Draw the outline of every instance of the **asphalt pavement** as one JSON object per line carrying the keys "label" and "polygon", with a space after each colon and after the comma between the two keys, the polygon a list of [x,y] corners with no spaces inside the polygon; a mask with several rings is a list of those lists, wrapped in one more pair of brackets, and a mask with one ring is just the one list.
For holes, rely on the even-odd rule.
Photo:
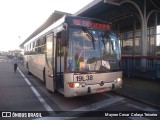
{"label": "asphalt pavement", "polygon": [[30,87],[26,82],[18,70],[17,70],[16,74],[14,71],[14,67],[12,63],[10,62],[0,62],[0,111],[45,111],[45,110],[41,103],[37,98],[33,92]]}

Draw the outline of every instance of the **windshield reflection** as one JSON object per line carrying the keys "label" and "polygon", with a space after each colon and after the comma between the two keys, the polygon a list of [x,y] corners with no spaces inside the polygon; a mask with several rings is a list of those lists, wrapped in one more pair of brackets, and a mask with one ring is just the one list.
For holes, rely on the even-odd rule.
{"label": "windshield reflection", "polygon": [[120,55],[119,54],[118,41],[116,35],[112,34],[106,33],[104,31],[81,29],[77,29],[71,28],[69,31],[69,42],[68,51],[67,62],[68,60],[67,67],[68,71],[101,71],[99,70],[105,71],[113,69],[119,69],[119,59]]}

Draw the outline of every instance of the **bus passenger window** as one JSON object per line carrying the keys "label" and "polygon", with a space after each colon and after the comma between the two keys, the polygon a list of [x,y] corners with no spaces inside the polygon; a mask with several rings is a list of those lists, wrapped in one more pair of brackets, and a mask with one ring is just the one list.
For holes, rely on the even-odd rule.
{"label": "bus passenger window", "polygon": [[46,43],[46,37],[43,37],[43,40],[42,45],[45,45]]}
{"label": "bus passenger window", "polygon": [[39,54],[43,53],[41,51],[41,47],[38,47],[38,54]]}
{"label": "bus passenger window", "polygon": [[33,49],[35,46],[35,42],[31,43],[33,44]]}

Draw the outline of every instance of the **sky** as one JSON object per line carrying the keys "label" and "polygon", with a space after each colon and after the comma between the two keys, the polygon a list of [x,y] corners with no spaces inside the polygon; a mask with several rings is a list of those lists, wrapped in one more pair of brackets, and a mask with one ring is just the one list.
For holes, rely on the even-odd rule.
{"label": "sky", "polygon": [[42,24],[46,21],[49,16],[56,10],[73,14],[89,3],[93,1],[94,0],[0,0],[0,51],[5,51],[19,49],[19,45]]}

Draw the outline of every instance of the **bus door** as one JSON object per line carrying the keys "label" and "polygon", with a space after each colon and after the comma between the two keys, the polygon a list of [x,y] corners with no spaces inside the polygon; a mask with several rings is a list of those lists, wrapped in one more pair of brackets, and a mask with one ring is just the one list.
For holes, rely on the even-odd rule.
{"label": "bus door", "polygon": [[61,36],[62,33],[60,31],[58,34],[57,32],[57,37],[56,44],[57,48],[56,49],[56,57],[57,55],[56,60],[56,83],[57,87],[56,85],[58,91],[62,93],[64,93],[64,75],[63,77],[64,69],[64,48],[61,43],[61,39],[62,41]]}
{"label": "bus door", "polygon": [[55,49],[54,44],[53,33],[46,36],[46,59],[45,72],[45,76],[46,88],[51,91],[54,92],[55,89],[54,84],[54,80],[53,82],[54,75],[53,71],[54,67],[54,57],[55,59],[54,54],[54,50],[55,52],[54,47]]}

